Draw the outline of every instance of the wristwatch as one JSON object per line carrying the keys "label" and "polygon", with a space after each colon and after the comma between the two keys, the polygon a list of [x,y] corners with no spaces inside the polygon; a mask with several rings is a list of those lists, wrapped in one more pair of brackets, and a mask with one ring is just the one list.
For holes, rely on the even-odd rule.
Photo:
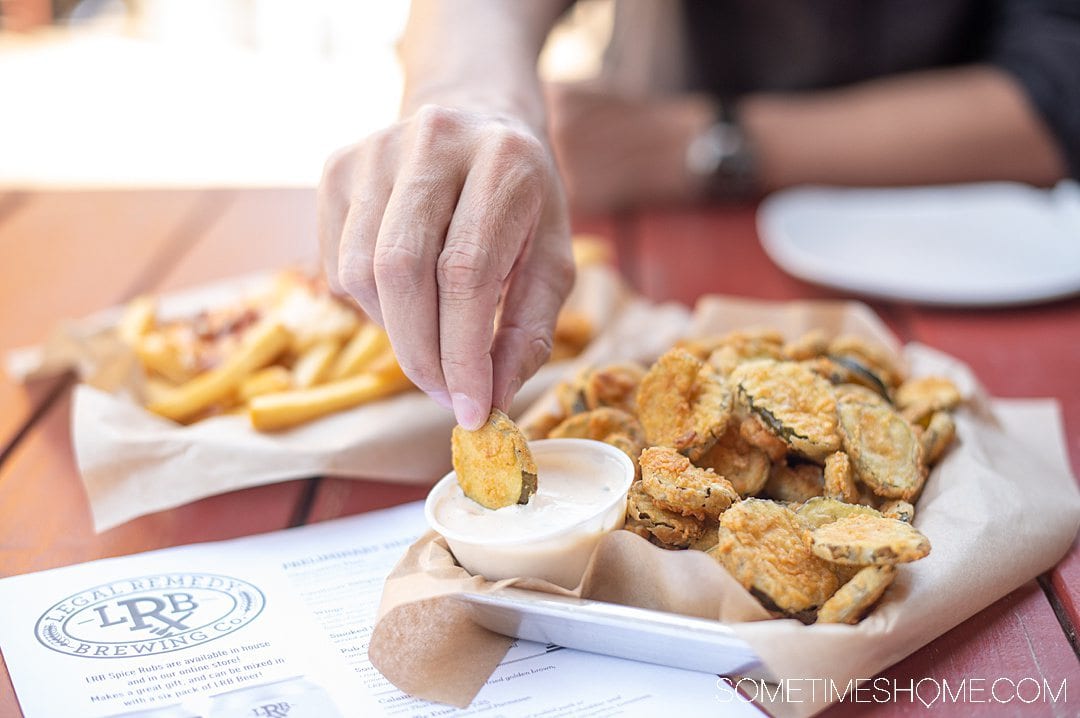
{"label": "wristwatch", "polygon": [[721,115],[720,119],[691,141],[686,150],[686,168],[690,175],[701,178],[705,196],[712,199],[746,199],[754,196],[758,191],[756,157],[751,143],[734,117]]}

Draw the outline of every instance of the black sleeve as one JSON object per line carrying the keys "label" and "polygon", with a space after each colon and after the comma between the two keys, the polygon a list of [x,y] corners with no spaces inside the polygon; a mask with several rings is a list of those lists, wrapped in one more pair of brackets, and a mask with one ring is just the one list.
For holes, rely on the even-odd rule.
{"label": "black sleeve", "polygon": [[1000,0],[995,25],[992,32],[989,61],[1015,76],[1026,91],[1031,102],[1055,136],[1065,156],[1070,175],[1080,179],[1080,0]]}

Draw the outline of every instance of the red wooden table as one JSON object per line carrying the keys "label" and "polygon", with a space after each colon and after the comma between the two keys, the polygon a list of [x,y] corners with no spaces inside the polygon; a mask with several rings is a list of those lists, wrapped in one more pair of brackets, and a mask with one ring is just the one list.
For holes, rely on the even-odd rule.
{"label": "red wooden table", "polygon": [[[314,193],[310,190],[222,190],[202,191],[1,192],[0,201],[0,351],[42,340],[55,322],[111,305],[143,292],[165,290],[311,259],[314,251]],[[92,531],[86,498],[75,469],[68,433],[71,379],[61,379],[21,388],[0,377],[0,577],[100,558],[186,543],[247,535],[356,513],[422,498],[427,488],[316,477],[226,494],[141,518],[98,535]],[[842,297],[785,275],[764,256],[757,241],[752,206],[646,212],[577,223],[575,228],[606,237],[616,249],[618,266],[637,290],[652,299],[691,302],[706,292],[772,299]],[[1080,469],[1080,298],[1037,307],[986,311],[930,309],[895,303],[871,303],[901,339],[923,341],[967,361],[995,396],[1054,396],[1061,402],[1074,474]],[[1080,550],[1075,549],[1051,572],[1017,590],[882,674],[899,682],[927,677],[956,684],[964,678],[1033,678],[1057,688],[1065,679],[1075,692],[1080,689],[1076,628],[1080,623]],[[1080,695],[1067,702],[1026,705],[951,704],[934,706],[936,716],[1016,715],[1076,716]],[[849,704],[832,708],[826,716],[900,716],[924,712],[919,703]],[[0,663],[0,716],[21,716],[5,668]]]}

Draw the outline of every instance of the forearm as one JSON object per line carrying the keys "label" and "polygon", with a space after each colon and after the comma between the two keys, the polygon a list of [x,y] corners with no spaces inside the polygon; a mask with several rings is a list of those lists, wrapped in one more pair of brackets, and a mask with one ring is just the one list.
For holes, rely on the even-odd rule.
{"label": "forearm", "polygon": [[900,185],[992,180],[1018,180],[1046,186],[1065,176],[1063,154],[1020,88],[1006,72],[987,66],[971,66],[876,80],[848,88],[797,95],[765,94],[748,96],[739,106],[740,118],[759,155],[762,185],[769,190],[804,183],[827,183],[853,185]]}
{"label": "forearm", "polygon": [[561,12],[570,3],[566,0],[414,0],[401,47],[406,80],[401,113],[408,116],[423,104],[432,103],[478,112],[504,114],[523,121],[537,132],[545,125],[544,103],[536,70],[537,58],[548,32]]}

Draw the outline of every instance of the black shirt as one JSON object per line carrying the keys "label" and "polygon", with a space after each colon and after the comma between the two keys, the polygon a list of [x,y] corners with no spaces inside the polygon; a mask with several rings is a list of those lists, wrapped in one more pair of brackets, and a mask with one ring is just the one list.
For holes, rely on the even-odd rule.
{"label": "black shirt", "polygon": [[1015,76],[1063,148],[1072,177],[1080,177],[1080,0],[684,0],[684,16],[689,47],[690,86],[728,99],[753,91],[793,91],[834,87],[892,74],[967,63],[994,64]]}

